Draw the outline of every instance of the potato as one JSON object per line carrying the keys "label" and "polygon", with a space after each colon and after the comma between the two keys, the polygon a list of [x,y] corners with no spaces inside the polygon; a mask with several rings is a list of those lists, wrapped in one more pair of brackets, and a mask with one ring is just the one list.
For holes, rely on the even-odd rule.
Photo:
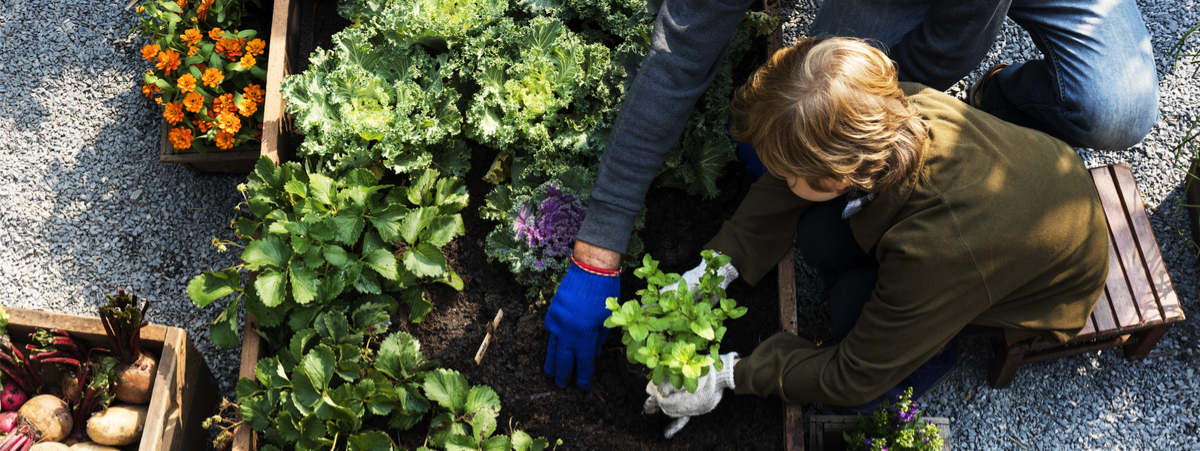
{"label": "potato", "polygon": [[93,442],[102,445],[120,446],[135,443],[140,439],[146,421],[148,406],[144,405],[119,404],[93,415],[87,422],[87,434]]}
{"label": "potato", "polygon": [[57,442],[41,442],[33,445],[28,451],[71,451],[71,447],[61,443]]}
{"label": "potato", "polygon": [[71,446],[71,451],[121,451],[115,447],[100,445],[93,442],[82,442]]}

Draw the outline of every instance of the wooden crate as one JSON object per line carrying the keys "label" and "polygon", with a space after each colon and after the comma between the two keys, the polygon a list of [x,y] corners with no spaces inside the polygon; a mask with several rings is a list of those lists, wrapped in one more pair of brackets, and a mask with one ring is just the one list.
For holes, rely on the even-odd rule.
{"label": "wooden crate", "polygon": [[[1195,157],[1192,161],[1188,174],[1185,178],[1184,182],[1186,187],[1186,203],[1190,205],[1200,205],[1200,180],[1192,177],[1200,177],[1200,157]],[[1187,209],[1192,238],[1196,243],[1200,243],[1200,207],[1189,207]]]}
{"label": "wooden crate", "polygon": [[160,140],[160,162],[179,164],[196,173],[228,173],[247,174],[253,171],[254,165],[261,156],[267,155],[277,162],[290,156],[291,148],[288,138],[293,129],[291,118],[285,113],[284,102],[280,88],[283,78],[293,72],[294,64],[295,39],[288,38],[295,35],[298,24],[296,11],[300,0],[275,0],[272,13],[271,36],[267,38],[268,63],[264,103],[262,107],[264,119],[261,145],[242,145],[226,150],[213,148],[205,155],[191,149],[183,151],[174,149],[168,140],[169,126],[164,120]]}
{"label": "wooden crate", "polygon": [[[179,328],[151,324],[141,330],[142,345],[149,351],[159,355],[159,364],[144,431],[137,449],[143,451],[203,451],[209,448],[208,432],[200,427],[200,423],[215,412],[218,390],[210,370],[203,358],[188,338],[186,331]],[[28,342],[29,334],[40,328],[56,328],[66,330],[76,339],[91,347],[111,348],[99,316],[88,317],[5,307],[10,316],[8,331],[14,342]]]}
{"label": "wooden crate", "polygon": [[[810,427],[809,434],[810,439],[809,446],[810,451],[841,451],[846,449],[843,433],[853,432],[859,423],[858,416],[834,415],[813,415],[809,422]],[[923,419],[930,421],[939,428],[939,435],[943,440],[942,450],[947,451],[951,450],[951,438],[949,420],[943,417],[927,417]]]}

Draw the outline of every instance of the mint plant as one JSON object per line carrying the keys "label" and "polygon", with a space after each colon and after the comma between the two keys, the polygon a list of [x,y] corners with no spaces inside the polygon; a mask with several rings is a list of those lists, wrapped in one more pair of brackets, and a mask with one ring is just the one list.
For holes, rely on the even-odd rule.
{"label": "mint plant", "polygon": [[[707,268],[696,287],[689,287],[678,273],[665,274],[658,269],[658,263],[648,253],[643,259],[643,266],[634,271],[636,276],[647,281],[647,287],[637,292],[641,299],[620,304],[617,298],[607,298],[606,307],[614,313],[604,322],[605,327],[623,329],[622,342],[626,347],[628,361],[632,363],[640,363],[651,369],[650,378],[656,385],[667,379],[676,387],[695,393],[699,378],[705,376],[712,365],[719,371],[724,367],[720,359],[720,343],[727,329],[723,324],[726,319],[737,319],[746,313],[747,307],[738,307],[733,299],[729,299],[719,284],[725,277],[717,275],[717,269],[730,262],[730,257],[707,250],[701,253]],[[660,292],[660,288],[677,283],[677,288]],[[710,295],[717,300],[709,304]]]}
{"label": "mint plant", "polygon": [[897,396],[895,400],[885,400],[870,417],[863,417],[860,413],[858,427],[851,433],[843,433],[843,439],[847,442],[847,450],[860,451],[935,451],[943,449],[943,440],[939,434],[939,428],[931,422],[923,419],[918,402],[911,400],[912,389],[910,386],[905,392]]}
{"label": "mint plant", "polygon": [[[466,188],[459,179],[438,179],[438,171],[426,170],[408,187],[383,186],[371,171],[356,168],[337,178],[305,171],[295,162],[277,166],[264,156],[258,163],[247,184],[239,187],[254,218],[240,218],[234,223],[237,236],[248,241],[242,253],[242,264],[217,272],[207,272],[192,278],[187,291],[194,304],[201,308],[229,295],[237,294],[210,329],[211,339],[222,348],[238,346],[237,311],[242,298],[246,298],[246,307],[266,328],[280,325],[288,315],[309,320],[345,292],[369,295],[402,291],[412,321],[420,321],[431,308],[418,286],[419,282],[440,282],[461,290],[462,279],[450,269],[441,248],[465,231],[459,211],[467,205]],[[253,286],[243,286],[241,270],[256,272]],[[215,241],[219,250],[235,243]],[[306,327],[307,321],[300,320],[293,329]],[[398,260],[396,248],[404,254]]]}

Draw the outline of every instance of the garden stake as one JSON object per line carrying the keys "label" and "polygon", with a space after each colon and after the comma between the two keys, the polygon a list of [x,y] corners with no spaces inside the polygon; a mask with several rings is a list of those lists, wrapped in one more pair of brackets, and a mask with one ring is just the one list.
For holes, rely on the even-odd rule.
{"label": "garden stake", "polygon": [[475,361],[478,366],[487,350],[490,343],[493,339],[494,334],[499,324],[503,317],[503,310],[501,309],[497,312],[496,316],[492,322],[487,324],[486,335],[475,357]]}

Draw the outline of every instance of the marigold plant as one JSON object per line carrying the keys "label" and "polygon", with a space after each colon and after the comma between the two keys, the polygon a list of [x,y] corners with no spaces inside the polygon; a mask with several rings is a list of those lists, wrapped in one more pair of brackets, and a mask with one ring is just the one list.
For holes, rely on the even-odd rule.
{"label": "marigold plant", "polygon": [[[263,89],[266,77],[265,58],[258,58],[266,52],[266,43],[258,38],[255,30],[242,29],[242,18],[248,16],[243,8],[245,0],[220,1],[206,0],[148,0],[139,5],[140,25],[134,28],[151,41],[141,48],[140,54],[152,66],[143,77],[142,93],[163,107],[163,118],[171,126],[167,139],[176,150],[192,149],[204,153],[213,146],[225,149],[261,140]],[[249,0],[260,6],[259,0]]]}

